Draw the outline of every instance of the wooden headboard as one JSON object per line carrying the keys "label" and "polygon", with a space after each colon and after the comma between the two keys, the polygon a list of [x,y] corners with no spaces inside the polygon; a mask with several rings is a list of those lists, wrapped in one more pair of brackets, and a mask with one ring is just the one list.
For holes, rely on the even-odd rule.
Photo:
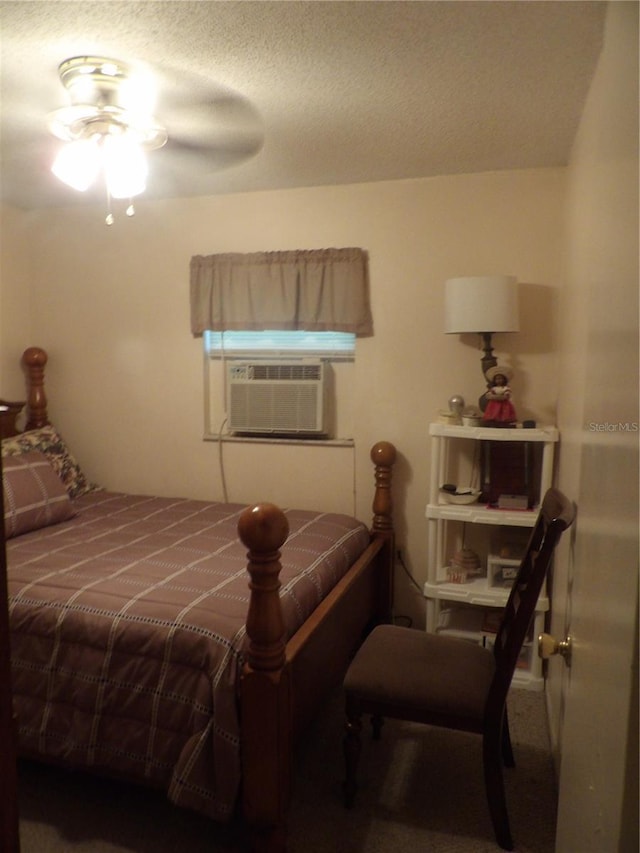
{"label": "wooden headboard", "polygon": [[37,429],[49,423],[47,407],[47,400],[44,388],[44,372],[48,357],[46,352],[38,347],[30,347],[23,352],[22,363],[26,373],[27,391],[27,401],[13,402],[0,399],[0,438],[5,438],[18,434],[17,420],[25,407],[27,407],[27,420],[23,430]]}
{"label": "wooden headboard", "polygon": [[18,434],[18,430],[16,424],[17,419],[26,404],[25,402],[12,402],[0,399],[0,439],[6,438]]}

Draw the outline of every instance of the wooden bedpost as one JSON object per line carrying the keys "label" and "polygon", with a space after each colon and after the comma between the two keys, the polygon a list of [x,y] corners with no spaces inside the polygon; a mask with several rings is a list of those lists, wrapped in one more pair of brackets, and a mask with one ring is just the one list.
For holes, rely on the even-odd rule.
{"label": "wooden bedpost", "polygon": [[[375,466],[375,489],[371,535],[375,542],[368,562],[359,560],[351,567],[349,579],[328,607],[320,606],[287,644],[279,592],[280,550],[288,535],[288,522],[281,510],[271,504],[259,504],[245,510],[239,520],[238,533],[247,550],[251,593],[246,628],[249,643],[240,683],[240,714],[243,779],[243,815],[249,827],[252,853],[286,853],[286,820],[291,790],[294,733],[316,707],[318,701],[345,671],[349,660],[373,619],[388,621],[390,617],[394,558],[394,535],[392,517],[391,475],[397,452],[392,444],[382,441],[373,446],[370,454]],[[319,654],[326,655],[326,640],[332,635],[332,671],[314,666]],[[295,720],[293,695],[295,685]]]}
{"label": "wooden bedpost", "polygon": [[252,670],[269,672],[283,667],[285,654],[285,629],[279,595],[280,549],[288,537],[289,525],[284,513],[275,505],[263,503],[249,508],[242,513],[238,525],[238,532],[241,540],[248,549],[248,566],[251,594],[246,624],[249,647],[247,655],[247,664]]}
{"label": "wooden bedpost", "polygon": [[286,815],[290,796],[292,765],[292,736],[290,671],[285,666],[285,629],[279,594],[280,550],[289,533],[288,522],[283,512],[273,504],[259,504],[245,510],[239,519],[238,532],[241,540],[248,549],[248,567],[251,593],[246,625],[249,647],[240,683],[243,778],[243,814],[250,827],[252,853],[284,853],[286,846]]}
{"label": "wooden bedpost", "polygon": [[37,429],[48,424],[47,400],[44,388],[44,371],[48,358],[47,353],[39,347],[30,347],[23,352],[22,361],[27,373],[28,394],[27,405],[27,422],[25,426],[25,430]]}
{"label": "wooden bedpost", "polygon": [[392,613],[395,554],[395,539],[392,515],[393,504],[391,492],[392,471],[396,458],[396,450],[394,445],[386,441],[380,441],[372,447],[370,457],[375,466],[375,491],[373,503],[372,535],[385,541],[381,557],[383,565],[380,581],[379,619],[383,622],[390,622]]}

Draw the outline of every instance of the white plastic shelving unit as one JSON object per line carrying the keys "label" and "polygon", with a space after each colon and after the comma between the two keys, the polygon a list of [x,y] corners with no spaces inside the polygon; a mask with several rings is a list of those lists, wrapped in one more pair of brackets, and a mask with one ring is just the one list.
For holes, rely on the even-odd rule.
{"label": "white plastic shelving unit", "polygon": [[[452,426],[433,422],[429,429],[431,448],[430,494],[426,512],[428,522],[427,581],[424,586],[427,631],[446,633],[490,645],[493,635],[487,624],[489,616],[506,605],[509,589],[497,581],[490,571],[465,583],[454,583],[447,580],[446,544],[449,539],[448,524],[462,532],[464,523],[495,527],[532,528],[537,518],[537,507],[526,510],[507,510],[492,508],[482,504],[461,505],[446,503],[441,494],[441,485],[451,481],[450,462],[452,443],[460,439],[476,441],[534,442],[542,444],[538,489],[541,497],[552,484],[554,451],[559,435],[556,427],[548,426],[532,429]],[[535,690],[543,687],[542,662],[535,652],[533,639],[544,630],[544,616],[550,605],[544,587],[536,607],[530,643],[526,644],[513,680],[513,685]]]}

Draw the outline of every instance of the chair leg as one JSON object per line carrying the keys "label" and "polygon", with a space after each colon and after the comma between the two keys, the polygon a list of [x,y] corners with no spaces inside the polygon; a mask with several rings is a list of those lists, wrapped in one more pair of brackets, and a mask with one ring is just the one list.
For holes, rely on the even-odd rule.
{"label": "chair leg", "polygon": [[343,742],[343,748],[345,760],[346,772],[346,776],[344,784],[344,799],[345,807],[349,808],[353,805],[357,789],[357,770],[361,749],[361,738],[360,738],[362,726],[360,714],[349,714],[346,725],[345,736]]}
{"label": "chair leg", "polygon": [[502,758],[505,767],[511,768],[515,767],[515,762],[510,735],[510,731],[507,710],[505,706],[503,719],[502,732]]}
{"label": "chair leg", "polygon": [[501,749],[502,745],[502,734],[497,726],[483,732],[483,761],[486,792],[490,815],[497,843],[504,850],[513,850],[513,843],[510,830],[504,787]]}

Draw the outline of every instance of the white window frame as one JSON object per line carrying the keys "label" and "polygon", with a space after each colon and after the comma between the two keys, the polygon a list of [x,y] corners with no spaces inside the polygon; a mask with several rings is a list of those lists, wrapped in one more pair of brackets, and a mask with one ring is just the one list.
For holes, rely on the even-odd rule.
{"label": "white window frame", "polygon": [[264,331],[236,331],[216,332],[206,331],[203,335],[205,352],[209,359],[245,358],[283,358],[318,357],[333,361],[355,361],[356,334],[352,333],[279,330],[266,330]]}
{"label": "white window frame", "polygon": [[[205,439],[232,441],[259,441],[271,443],[290,443],[352,445],[354,416],[352,395],[348,392],[354,376],[356,335],[352,333],[314,332],[286,331],[245,332],[203,332],[205,411]],[[342,413],[336,425],[340,437],[325,439],[260,437],[256,438],[226,435],[222,428],[226,419],[227,372],[225,363],[249,358],[255,360],[299,360],[305,358],[316,358],[335,363],[334,374],[334,383],[336,394],[333,405]],[[213,376],[219,376],[216,381],[211,380]],[[334,408],[335,418],[339,411]],[[214,370],[214,362],[219,364]]]}

